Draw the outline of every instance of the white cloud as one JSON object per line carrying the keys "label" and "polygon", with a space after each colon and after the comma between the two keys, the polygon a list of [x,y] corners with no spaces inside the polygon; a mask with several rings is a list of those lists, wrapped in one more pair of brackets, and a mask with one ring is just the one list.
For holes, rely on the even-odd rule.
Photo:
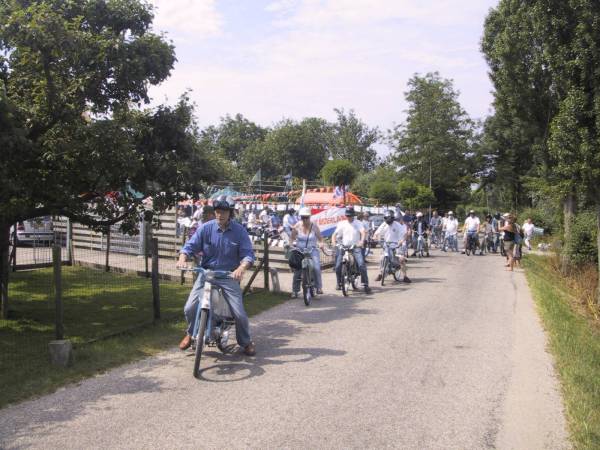
{"label": "white cloud", "polygon": [[179,63],[171,80],[152,92],[158,101],[167,94],[172,102],[186,87],[194,89],[192,96],[198,106],[198,115],[201,126],[217,122],[219,117],[240,112],[250,119],[268,126],[284,117],[299,119],[310,115],[334,119],[333,107],[352,108],[368,124],[385,130],[402,121],[406,107],[403,94],[408,80],[415,72],[424,73],[438,70],[443,77],[453,79],[464,107],[474,117],[482,117],[487,113],[491,99],[485,64],[479,52],[478,44],[486,11],[497,0],[433,0],[417,2],[412,0],[276,0],[263,7],[271,23],[262,25],[263,33],[252,39],[236,39],[235,26],[210,53],[219,55],[219,60],[178,53]]}
{"label": "white cloud", "polygon": [[221,34],[223,23],[223,17],[218,13],[215,0],[150,0],[155,7],[154,29],[158,31],[168,31],[170,35],[176,39],[178,38],[199,40],[208,37],[217,36]]}

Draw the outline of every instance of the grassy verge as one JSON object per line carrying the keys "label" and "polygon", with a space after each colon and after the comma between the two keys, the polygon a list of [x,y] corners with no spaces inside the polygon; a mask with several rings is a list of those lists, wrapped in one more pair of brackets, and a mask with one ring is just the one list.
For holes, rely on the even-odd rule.
{"label": "grassy verge", "polygon": [[[50,392],[65,384],[78,381],[113,367],[152,355],[178,343],[185,328],[182,309],[191,285],[161,282],[161,314],[164,319],[156,325],[151,324],[152,312],[151,284],[149,279],[112,273],[106,273],[80,267],[64,267],[63,272],[63,289],[65,328],[65,337],[75,344],[75,365],[64,369],[54,367],[49,363],[48,342],[54,338],[54,306],[49,296],[52,291],[52,268],[12,274],[9,294],[11,299],[9,320],[0,320],[0,384],[2,391],[0,407],[34,396]],[[283,302],[287,295],[259,291],[247,297],[245,304],[247,312],[251,316]]]}
{"label": "grassy verge", "polygon": [[555,357],[556,364],[561,381],[570,431],[576,449],[600,449],[600,327],[596,321],[580,307],[580,300],[572,297],[565,280],[557,276],[548,257],[528,256],[523,261],[526,270],[527,278],[550,338],[550,347]]}

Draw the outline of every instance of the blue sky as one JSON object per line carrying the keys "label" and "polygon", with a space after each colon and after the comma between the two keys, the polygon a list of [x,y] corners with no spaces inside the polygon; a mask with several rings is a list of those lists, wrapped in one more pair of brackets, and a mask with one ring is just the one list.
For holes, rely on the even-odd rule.
{"label": "blue sky", "polygon": [[334,108],[353,109],[363,121],[384,131],[403,121],[407,107],[404,97],[408,80],[416,73],[439,72],[445,78],[452,79],[460,94],[460,102],[473,119],[484,118],[490,111],[492,87],[487,74],[487,67],[479,49],[484,19],[489,9],[497,5],[497,0],[150,0],[156,6],[155,31],[165,32],[175,45],[178,61],[170,79],[150,91],[155,103],[174,102],[185,89],[192,89],[191,97],[197,106],[197,119],[201,127],[217,123],[221,117],[238,113],[266,127],[284,118],[300,119],[311,116],[335,119]]}

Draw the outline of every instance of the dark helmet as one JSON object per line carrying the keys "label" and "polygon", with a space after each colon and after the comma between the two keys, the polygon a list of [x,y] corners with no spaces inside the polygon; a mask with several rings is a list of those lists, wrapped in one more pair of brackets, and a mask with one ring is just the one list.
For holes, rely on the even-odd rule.
{"label": "dark helmet", "polygon": [[394,211],[390,210],[387,210],[385,213],[383,219],[384,217],[385,222],[389,224],[393,223],[394,219],[395,219],[395,215]]}
{"label": "dark helmet", "polygon": [[352,217],[356,216],[356,213],[353,206],[348,206],[350,207],[346,207],[345,212],[345,216]]}
{"label": "dark helmet", "polygon": [[220,195],[215,199],[213,201],[213,207],[216,211],[217,209],[233,211],[235,207],[235,204],[233,198],[229,196],[224,195]]}
{"label": "dark helmet", "polygon": [[295,213],[295,209],[293,208],[289,208],[288,211],[288,213],[293,215]]}

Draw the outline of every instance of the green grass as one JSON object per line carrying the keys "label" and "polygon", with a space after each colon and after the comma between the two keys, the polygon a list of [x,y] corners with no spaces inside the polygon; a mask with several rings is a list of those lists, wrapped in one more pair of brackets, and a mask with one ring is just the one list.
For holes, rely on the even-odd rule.
{"label": "green grass", "polygon": [[548,258],[530,255],[523,260],[528,280],[550,338],[550,347],[555,357],[557,368],[561,382],[569,426],[574,446],[578,449],[600,449],[600,329],[592,319],[579,312],[573,304],[563,280],[551,269]]}
{"label": "green grass", "polygon": [[[152,293],[150,279],[106,272],[80,267],[63,267],[63,290],[65,337],[74,343],[75,364],[68,368],[56,368],[49,363],[48,342],[54,338],[54,304],[52,298],[52,269],[12,273],[9,285],[10,309],[9,320],[0,320],[0,384],[2,391],[0,407],[34,396],[50,392],[65,384],[78,381],[113,367],[155,354],[161,350],[177,344],[185,329],[182,310],[191,286],[161,281],[160,285],[162,322],[152,325]],[[251,316],[283,302],[287,295],[259,292],[249,295],[245,300],[246,311]]]}

